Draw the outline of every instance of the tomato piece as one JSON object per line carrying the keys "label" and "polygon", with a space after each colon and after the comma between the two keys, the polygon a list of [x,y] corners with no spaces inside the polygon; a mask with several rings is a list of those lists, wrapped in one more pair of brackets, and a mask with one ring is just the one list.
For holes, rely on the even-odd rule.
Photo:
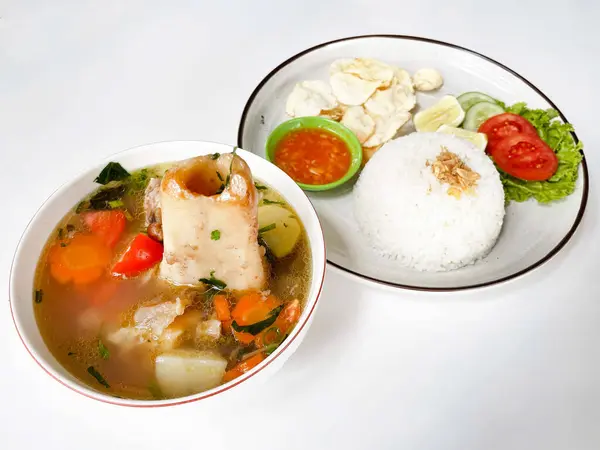
{"label": "tomato piece", "polygon": [[119,240],[125,228],[127,221],[126,217],[123,211],[119,210],[104,210],[100,211],[89,211],[81,214],[83,222],[92,233],[98,236],[111,248],[115,246]]}
{"label": "tomato piece", "polygon": [[497,142],[491,156],[501,170],[517,178],[528,181],[541,181],[549,179],[556,173],[558,166],[558,159],[553,150],[542,140],[529,134],[516,134],[501,140]]}
{"label": "tomato piece", "polygon": [[486,150],[489,154],[492,154],[495,143],[505,138],[518,134],[526,134],[538,137],[537,129],[526,119],[516,114],[510,113],[504,113],[492,117],[487,120],[479,127],[478,131],[487,135],[488,139],[488,144]]}
{"label": "tomato piece", "polygon": [[132,241],[129,246],[116,264],[112,267],[112,274],[116,276],[134,276],[152,267],[162,259],[163,251],[163,245],[142,233],[136,236]]}

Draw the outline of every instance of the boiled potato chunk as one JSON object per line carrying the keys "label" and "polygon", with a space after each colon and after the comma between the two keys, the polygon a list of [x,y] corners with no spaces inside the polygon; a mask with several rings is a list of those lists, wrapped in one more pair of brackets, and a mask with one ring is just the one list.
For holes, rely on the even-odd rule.
{"label": "boiled potato chunk", "polygon": [[281,206],[275,205],[265,205],[258,208],[258,214],[259,232],[268,247],[276,258],[281,258],[290,254],[294,249],[300,238],[301,232],[301,226],[291,211]]}
{"label": "boiled potato chunk", "polygon": [[168,397],[180,397],[195,394],[215,387],[220,384],[226,369],[227,361],[219,355],[213,352],[188,349],[178,349],[160,354],[156,357],[155,367],[156,379],[163,394]]}

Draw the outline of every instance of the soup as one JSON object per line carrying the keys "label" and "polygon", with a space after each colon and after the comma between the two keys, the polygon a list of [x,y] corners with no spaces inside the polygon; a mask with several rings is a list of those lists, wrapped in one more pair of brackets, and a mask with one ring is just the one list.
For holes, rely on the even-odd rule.
{"label": "soup", "polygon": [[163,399],[195,394],[235,379],[260,363],[284,341],[297,323],[307,298],[311,269],[309,242],[299,218],[278,192],[259,180],[254,180],[246,163],[234,154],[213,154],[176,163],[149,167],[130,173],[117,163],[110,163],[94,180],[102,185],[64,217],[50,237],[40,258],[35,279],[34,306],[38,325],[44,341],[57,360],[73,375],[90,386],[113,396],[136,399]]}

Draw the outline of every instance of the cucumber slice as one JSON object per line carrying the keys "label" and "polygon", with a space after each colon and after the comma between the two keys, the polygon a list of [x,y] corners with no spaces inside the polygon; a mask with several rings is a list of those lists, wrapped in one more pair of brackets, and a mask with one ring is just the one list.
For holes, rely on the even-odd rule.
{"label": "cucumber slice", "polygon": [[457,99],[461,106],[464,111],[466,112],[474,105],[481,102],[497,103],[496,99],[489,96],[480,92],[473,91],[464,93],[457,97]]}
{"label": "cucumber slice", "polygon": [[465,116],[463,127],[464,129],[472,131],[477,131],[482,123],[491,117],[505,112],[502,107],[495,103],[485,101],[477,103],[471,107]]}

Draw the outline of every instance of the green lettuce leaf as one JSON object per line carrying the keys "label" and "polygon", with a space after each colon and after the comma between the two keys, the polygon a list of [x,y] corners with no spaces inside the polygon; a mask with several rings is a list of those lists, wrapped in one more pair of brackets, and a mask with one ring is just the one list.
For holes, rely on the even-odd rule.
{"label": "green lettuce leaf", "polygon": [[583,145],[580,141],[576,144],[572,133],[573,129],[572,124],[564,123],[558,119],[559,115],[557,111],[552,109],[529,109],[524,101],[505,108],[507,112],[517,114],[529,120],[537,130],[539,135],[555,152],[559,161],[557,172],[549,180],[532,182],[518,179],[500,171],[501,178],[504,188],[507,203],[513,200],[519,202],[525,201],[532,197],[542,203],[547,203],[561,199],[569,195],[574,191],[578,175],[578,167],[583,157],[582,153]]}

